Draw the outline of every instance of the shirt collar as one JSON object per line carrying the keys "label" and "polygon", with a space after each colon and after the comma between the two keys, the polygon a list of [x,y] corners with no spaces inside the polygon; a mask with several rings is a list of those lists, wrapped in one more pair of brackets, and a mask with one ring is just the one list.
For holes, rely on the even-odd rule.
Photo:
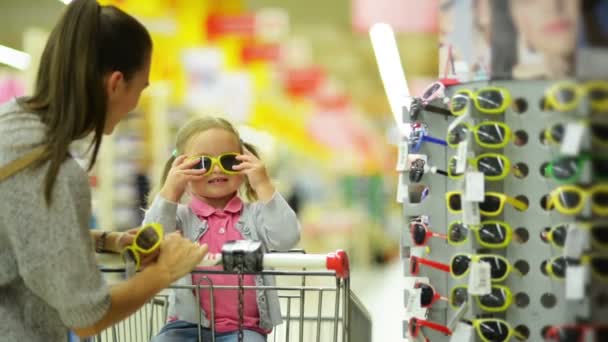
{"label": "shirt collar", "polygon": [[239,197],[235,195],[226,205],[223,210],[215,208],[208,204],[196,196],[192,196],[190,204],[190,207],[194,212],[197,216],[201,216],[206,218],[211,216],[216,213],[221,213],[222,211],[234,214],[238,213],[242,210],[243,206],[243,202]]}

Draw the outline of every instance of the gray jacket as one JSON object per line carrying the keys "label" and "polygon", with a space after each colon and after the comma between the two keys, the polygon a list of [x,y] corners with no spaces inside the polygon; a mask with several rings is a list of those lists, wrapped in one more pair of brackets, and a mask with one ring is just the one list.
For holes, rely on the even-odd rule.
{"label": "gray jacket", "polygon": [[[285,251],[295,246],[300,238],[300,225],[295,214],[283,197],[276,191],[271,200],[266,203],[245,203],[239,220],[235,225],[245,239],[262,242],[266,250]],[[166,232],[178,230],[182,231],[183,235],[193,241],[198,241],[207,231],[207,222],[202,220],[187,206],[170,202],[157,195],[151,207],[146,213],[144,223],[156,222],[162,224]],[[177,315],[178,319],[198,324],[199,319],[198,309],[201,311],[202,325],[207,328],[211,325],[191,290],[176,289],[171,291],[169,298],[169,317]],[[281,324],[282,320],[278,296],[275,290],[257,290],[257,300],[260,316],[260,326],[264,329],[270,329],[274,326]],[[258,276],[256,278],[256,286],[275,286],[275,280],[273,276]],[[191,275],[186,275],[173,285],[192,285]]]}

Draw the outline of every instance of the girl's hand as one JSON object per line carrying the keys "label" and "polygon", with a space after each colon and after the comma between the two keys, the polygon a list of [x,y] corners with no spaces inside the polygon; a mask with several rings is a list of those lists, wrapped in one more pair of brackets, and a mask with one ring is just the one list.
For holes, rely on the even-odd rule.
{"label": "girl's hand", "polygon": [[242,162],[232,168],[245,174],[248,178],[250,184],[258,196],[261,201],[266,202],[271,199],[275,191],[275,189],[267,173],[264,163],[258,158],[245,148],[244,149],[244,154],[238,155],[236,159]]}
{"label": "girl's hand", "polygon": [[192,167],[200,161],[196,159],[186,162],[187,156],[183,155],[179,155],[174,161],[163,186],[160,192],[160,195],[167,200],[177,203],[182,196],[187,186],[188,182],[201,180],[206,170],[204,169],[192,169]]}

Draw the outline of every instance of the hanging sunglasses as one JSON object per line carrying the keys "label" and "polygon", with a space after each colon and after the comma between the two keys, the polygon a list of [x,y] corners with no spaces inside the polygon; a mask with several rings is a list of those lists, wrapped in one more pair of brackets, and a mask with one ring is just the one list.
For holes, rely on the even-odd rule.
{"label": "hanging sunglasses", "polygon": [[411,126],[410,134],[408,140],[409,144],[409,148],[412,153],[416,153],[419,152],[422,146],[423,142],[428,142],[440,145],[445,146],[447,145],[446,141],[438,138],[432,137],[428,134],[428,130],[425,124],[418,122],[413,122]]}
{"label": "hanging sunglasses", "polygon": [[504,256],[493,254],[479,254],[475,255],[463,253],[458,253],[453,256],[450,262],[450,267],[452,276],[457,279],[465,277],[469,273],[471,262],[477,262],[481,261],[489,263],[491,269],[490,273],[492,282],[500,282],[505,280],[511,272],[517,271]]}
{"label": "hanging sunglasses", "polygon": [[135,236],[132,244],[124,249],[122,253],[123,260],[128,263],[133,263],[135,266],[135,270],[139,269],[141,265],[141,254],[150,254],[156,250],[161,244],[164,234],[162,226],[156,223],[152,223],[141,227]]}
{"label": "hanging sunglasses", "polygon": [[608,215],[608,183],[601,183],[586,188],[576,185],[563,185],[553,190],[549,195],[547,205],[548,209],[556,208],[561,213],[565,215],[576,215],[581,213],[585,206],[586,201],[590,198],[592,202],[591,208],[593,213],[603,216]]}
{"label": "hanging sunglasses", "polygon": [[592,166],[594,175],[598,176],[598,178],[605,178],[608,174],[608,158],[594,157],[588,154],[582,154],[577,157],[558,157],[548,164],[545,168],[545,175],[554,179],[559,182],[566,183],[572,183],[577,182],[580,178],[585,165],[590,162]]}
{"label": "hanging sunglasses", "polygon": [[483,148],[498,149],[505,147],[509,142],[512,134],[509,126],[502,122],[492,121],[485,121],[473,126],[466,123],[459,124],[450,131],[449,131],[446,139],[448,146],[455,148],[462,142],[466,140],[469,132],[472,134],[477,144]]}
{"label": "hanging sunglasses", "polygon": [[463,320],[463,321],[472,325],[475,329],[479,338],[484,342],[506,342],[510,341],[511,337],[515,337],[520,340],[524,341],[527,338],[511,327],[511,325],[505,320],[497,318],[487,318],[485,319]]}
{"label": "hanging sunglasses", "polygon": [[493,249],[497,249],[506,248],[511,241],[513,233],[512,229],[506,222],[500,221],[484,221],[477,225],[467,225],[459,221],[451,222],[448,228],[447,235],[448,242],[452,245],[460,245],[468,241],[469,231],[473,231],[478,244],[483,247]]}
{"label": "hanging sunglasses", "polygon": [[420,272],[420,265],[424,265],[450,274],[450,265],[432,260],[416,256],[410,256],[410,275],[418,275]]}
{"label": "hanging sunglasses", "polygon": [[470,99],[478,111],[485,114],[499,114],[504,113],[511,103],[511,96],[508,90],[500,87],[483,87],[474,92],[467,89],[463,89],[456,92],[452,97],[450,103],[450,109],[453,114],[458,116],[465,113]]}
{"label": "hanging sunglasses", "polygon": [[427,245],[428,241],[431,237],[434,237],[443,239],[447,239],[447,235],[433,232],[429,229],[428,225],[422,222],[418,221],[410,221],[410,232],[411,238],[415,246],[423,246]]}
{"label": "hanging sunglasses", "polygon": [[438,323],[433,322],[414,317],[412,317],[408,322],[408,332],[411,337],[418,337],[420,334],[420,328],[424,327],[440,332],[446,335],[451,335],[452,331],[446,326]]}
{"label": "hanging sunglasses", "polygon": [[232,168],[241,162],[236,158],[239,154],[237,153],[226,153],[216,157],[208,156],[201,156],[191,157],[186,160],[191,161],[198,159],[200,160],[192,169],[206,169],[205,175],[211,173],[213,170],[215,165],[218,165],[222,172],[226,174],[231,175],[240,173]]}
{"label": "hanging sunglasses", "polygon": [[[494,192],[485,192],[484,201],[478,203],[481,214],[485,216],[498,216],[503,212],[505,203],[509,203],[518,210],[523,211],[527,210],[528,204],[515,198],[513,198],[502,193]],[[446,201],[448,209],[451,213],[456,214],[460,213],[462,210],[462,191],[451,191],[446,193]]]}
{"label": "hanging sunglasses", "polygon": [[421,289],[420,296],[420,306],[423,308],[429,308],[435,303],[440,300],[448,301],[448,298],[441,296],[435,289],[432,285],[418,281],[414,285],[414,289]]}
{"label": "hanging sunglasses", "polygon": [[608,256],[599,254],[591,254],[587,255],[583,255],[579,260],[562,256],[555,257],[551,259],[543,261],[541,264],[541,269],[544,274],[552,278],[559,280],[563,280],[566,276],[566,270],[569,265],[577,265],[575,264],[589,265],[591,269],[592,273],[595,277],[604,281],[608,281]]}
{"label": "hanging sunglasses", "polygon": [[608,341],[608,325],[584,324],[574,324],[570,325],[561,325],[551,326],[544,334],[545,341],[562,342],[585,342],[588,333],[593,333],[593,341],[597,342]]}
{"label": "hanging sunglasses", "polygon": [[[595,248],[602,249],[608,249],[608,221],[599,221],[595,222],[577,222],[575,227],[588,230],[590,234],[592,244]],[[568,224],[561,224],[550,228],[547,230],[541,233],[541,238],[547,242],[558,248],[563,248],[566,241],[568,229]]]}
{"label": "hanging sunglasses", "polygon": [[[504,312],[513,304],[512,293],[509,288],[503,285],[491,285],[491,293],[484,295],[474,295],[474,297],[478,307],[487,312]],[[468,291],[468,285],[460,285],[453,288],[450,293],[449,302],[452,308],[456,310],[462,306],[463,304],[467,302],[469,296]]]}
{"label": "hanging sunglasses", "polygon": [[[601,146],[608,146],[608,124],[601,122],[592,122],[591,124],[587,123],[583,123],[590,128],[590,132],[593,143],[597,144]],[[557,145],[561,145],[566,133],[566,129],[564,123],[557,123],[548,128],[544,130],[543,135],[545,141],[550,144]]]}
{"label": "hanging sunglasses", "polygon": [[604,111],[608,110],[608,82],[602,81],[591,81],[580,85],[573,82],[562,82],[555,84],[548,89],[545,95],[546,99],[545,106],[545,110],[552,110],[564,112],[576,110],[578,108],[583,97],[587,94],[591,107],[592,111]]}
{"label": "hanging sunglasses", "polygon": [[[468,161],[475,169],[475,170],[483,173],[486,180],[491,181],[498,181],[506,178],[511,168],[511,162],[505,155],[494,153],[484,153],[473,158],[469,158]],[[448,175],[450,178],[457,179],[462,177],[463,173],[455,173],[457,162],[457,156],[453,156],[448,163]]]}
{"label": "hanging sunglasses", "polygon": [[427,167],[425,160],[419,158],[412,161],[409,170],[409,178],[410,182],[415,183],[420,182],[422,178],[427,171],[438,174],[446,176],[449,174],[445,171],[434,167]]}

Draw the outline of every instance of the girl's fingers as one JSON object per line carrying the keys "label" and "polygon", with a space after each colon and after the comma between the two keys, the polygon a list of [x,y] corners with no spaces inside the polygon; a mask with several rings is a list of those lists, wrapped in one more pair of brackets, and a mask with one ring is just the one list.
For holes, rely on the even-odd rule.
{"label": "girl's fingers", "polygon": [[179,165],[186,159],[186,155],[178,155],[180,156],[176,157],[172,164],[172,167],[175,167]]}
{"label": "girl's fingers", "polygon": [[247,161],[251,162],[258,161],[258,160],[255,156],[251,155],[248,155],[242,154],[237,156],[236,155],[236,159],[240,161]]}
{"label": "girl's fingers", "polygon": [[177,167],[182,170],[190,169],[195,165],[200,162],[200,159],[198,158],[191,158],[193,159],[182,162],[182,164]]}
{"label": "girl's fingers", "polygon": [[186,175],[197,176],[201,176],[205,174],[207,170],[203,169],[185,169],[187,170],[182,170],[181,169],[180,174]]}
{"label": "girl's fingers", "polygon": [[251,169],[255,167],[257,165],[254,163],[245,161],[233,166],[233,170],[242,170]]}

